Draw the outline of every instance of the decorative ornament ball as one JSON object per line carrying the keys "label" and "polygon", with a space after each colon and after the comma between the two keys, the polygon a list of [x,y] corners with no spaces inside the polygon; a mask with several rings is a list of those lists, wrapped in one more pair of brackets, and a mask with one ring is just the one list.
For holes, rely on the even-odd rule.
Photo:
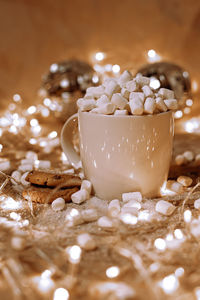
{"label": "decorative ornament ball", "polygon": [[175,94],[175,96],[179,102],[179,107],[184,107],[185,105],[185,101],[189,98],[191,98],[191,83],[189,74],[186,70],[179,66],[173,63],[167,62],[160,62],[156,63],[148,64],[140,68],[137,72],[137,73],[141,73],[143,75],[151,78],[150,83],[151,87],[155,89],[157,89],[161,87],[173,90]]}
{"label": "decorative ornament ball", "polygon": [[76,100],[84,95],[87,88],[94,85],[99,82],[99,78],[92,67],[88,63],[74,59],[56,63],[51,64],[48,73],[43,76],[42,81],[41,87],[39,91],[39,96],[43,98],[50,98],[55,105],[52,105],[52,109],[54,112],[55,117],[60,119],[64,121],[70,116],[77,111]]}

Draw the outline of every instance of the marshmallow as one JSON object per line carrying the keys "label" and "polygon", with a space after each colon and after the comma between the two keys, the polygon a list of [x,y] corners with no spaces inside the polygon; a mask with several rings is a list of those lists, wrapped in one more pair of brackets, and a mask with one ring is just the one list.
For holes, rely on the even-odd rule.
{"label": "marshmallow", "polygon": [[123,110],[115,110],[114,115],[119,115],[117,116],[124,115],[128,115],[128,111],[125,109]]}
{"label": "marshmallow", "polygon": [[181,193],[183,191],[183,187],[182,184],[179,183],[173,180],[168,180],[166,186],[166,188],[176,193]]}
{"label": "marshmallow", "polygon": [[194,201],[194,207],[199,210],[200,210],[200,198]]}
{"label": "marshmallow", "polygon": [[121,91],[121,95],[128,100],[129,100],[130,93],[126,88],[122,88]]}
{"label": "marshmallow", "polygon": [[141,92],[131,92],[129,97],[130,101],[133,100],[135,101],[140,100],[143,104],[145,99],[145,98],[143,93]]}
{"label": "marshmallow", "polygon": [[178,155],[175,157],[175,161],[176,165],[183,165],[186,161],[185,157],[182,155]]}
{"label": "marshmallow", "polygon": [[191,178],[187,176],[180,176],[177,178],[177,182],[181,184],[186,187],[189,187],[192,183],[193,182],[192,178]]}
{"label": "marshmallow", "polygon": [[142,90],[145,96],[145,97],[149,97],[153,96],[153,92],[149,86],[147,85],[146,85],[142,87]]}
{"label": "marshmallow", "polygon": [[156,108],[161,112],[166,112],[168,108],[167,108],[166,104],[165,104],[163,99],[161,97],[157,97],[156,100]]}
{"label": "marshmallow", "polygon": [[128,81],[132,80],[132,75],[129,71],[125,70],[121,75],[118,80],[118,84],[121,85],[119,86],[123,88],[126,84]]}
{"label": "marshmallow", "polygon": [[36,153],[32,151],[28,151],[26,154],[26,159],[35,160],[39,159],[38,158],[38,157],[37,153]]}
{"label": "marshmallow", "polygon": [[149,97],[147,98],[146,99],[144,105],[144,112],[149,114],[153,114],[156,107],[156,104],[155,99]]}
{"label": "marshmallow", "polygon": [[98,214],[96,209],[90,208],[88,209],[86,209],[81,211],[81,215],[84,221],[87,222],[92,222],[97,220],[98,218]]}
{"label": "marshmallow", "polygon": [[96,101],[93,99],[86,99],[88,100],[83,99],[79,99],[77,102],[77,104],[80,110],[83,111],[89,111],[94,108],[96,107]]}
{"label": "marshmallow", "polygon": [[33,164],[34,162],[34,160],[32,159],[22,159],[21,161],[21,165],[26,164]]}
{"label": "marshmallow", "polygon": [[190,230],[191,230],[192,235],[198,238],[199,240],[200,236],[200,221],[197,219],[196,219],[192,221],[191,224]]}
{"label": "marshmallow", "polygon": [[91,194],[92,188],[92,183],[88,180],[83,180],[81,184],[81,190],[84,189],[89,193],[87,194]]}
{"label": "marshmallow", "polygon": [[23,172],[32,171],[33,169],[33,164],[22,164],[24,165],[20,165],[18,168],[19,171]]}
{"label": "marshmallow", "polygon": [[139,72],[139,74],[137,74],[136,79],[135,79],[138,84],[138,85],[142,87],[143,86],[151,84],[150,83],[150,78],[142,76]]}
{"label": "marshmallow", "polygon": [[22,185],[27,186],[31,185],[30,184],[30,182],[26,181],[26,178],[29,172],[25,172],[21,177],[20,182],[21,180]]}
{"label": "marshmallow", "polygon": [[104,104],[98,107],[91,110],[92,113],[95,113],[108,115],[113,114],[116,108],[116,106],[112,103],[107,103],[105,104]]}
{"label": "marshmallow", "polygon": [[129,104],[131,112],[134,115],[142,115],[143,113],[143,102],[142,104],[141,100],[137,99],[138,100],[130,100]]}
{"label": "marshmallow", "polygon": [[105,94],[109,97],[110,97],[115,93],[116,93],[120,92],[121,88],[120,87],[117,83],[118,82],[111,80],[113,81],[109,81],[107,85],[106,83],[105,90]]}
{"label": "marshmallow", "polygon": [[11,165],[10,166],[10,161],[3,161],[1,162],[0,163],[0,171],[5,171],[9,169],[10,169]]}
{"label": "marshmallow", "polygon": [[156,205],[155,210],[159,213],[167,216],[171,215],[174,211],[176,207],[172,204],[164,200],[161,200],[157,202]]}
{"label": "marshmallow", "polygon": [[105,91],[105,90],[104,86],[101,85],[97,87],[91,87],[87,88],[86,93],[86,95],[91,96],[95,98],[98,98],[102,96]]}
{"label": "marshmallow", "polygon": [[72,202],[76,204],[80,204],[88,199],[89,199],[89,194],[87,190],[83,189],[82,189],[78,191],[73,194],[72,194],[71,198]]}
{"label": "marshmallow", "polygon": [[11,247],[15,250],[20,251],[24,249],[26,245],[25,241],[22,237],[14,236],[16,237],[12,237],[11,240]]}
{"label": "marshmallow", "polygon": [[64,199],[60,197],[60,198],[55,199],[52,203],[51,206],[54,211],[59,211],[64,209],[65,205],[65,201]]}
{"label": "marshmallow", "polygon": [[96,244],[94,240],[90,234],[86,233],[82,233],[77,236],[77,241],[79,246],[84,249],[88,251],[90,250],[94,250],[96,248]]}
{"label": "marshmallow", "polygon": [[110,102],[108,97],[106,95],[102,95],[96,102],[97,107],[98,106],[101,106],[102,104],[109,103]]}
{"label": "marshmallow", "polygon": [[183,154],[183,155],[188,162],[189,162],[193,161],[195,157],[193,152],[191,151],[185,151]]}
{"label": "marshmallow", "polygon": [[178,107],[178,103],[176,99],[168,99],[164,100],[164,102],[166,105],[168,109],[172,110],[176,110]]}
{"label": "marshmallow", "polygon": [[16,185],[21,182],[21,173],[18,171],[13,171],[11,175],[12,178],[13,176],[14,180],[11,178],[11,181],[13,185]]}
{"label": "marshmallow", "polygon": [[84,221],[81,215],[77,209],[73,208],[68,211],[67,212],[65,218],[66,225],[69,227],[74,227],[72,226],[83,224],[84,222]]}
{"label": "marshmallow", "polygon": [[130,214],[136,216],[138,215],[138,209],[134,207],[128,207],[124,205],[121,209],[121,215],[126,214]]}
{"label": "marshmallow", "polygon": [[124,207],[135,208],[139,210],[141,209],[141,203],[139,201],[133,200],[131,200],[129,201],[122,206]]}
{"label": "marshmallow", "polygon": [[98,219],[97,224],[98,226],[103,228],[112,229],[114,227],[114,223],[113,223],[112,219],[109,218],[105,216],[103,216]]}
{"label": "marshmallow", "polygon": [[162,96],[163,98],[168,99],[174,99],[175,95],[174,97],[174,92],[171,90],[164,88],[160,88],[158,92],[158,94]]}
{"label": "marshmallow", "polygon": [[130,92],[134,92],[138,90],[138,86],[135,80],[132,80],[126,83],[126,89]]}
{"label": "marshmallow", "polygon": [[35,167],[38,168],[45,169],[49,169],[51,166],[51,161],[47,160],[36,160],[35,163]]}
{"label": "marshmallow", "polygon": [[109,216],[114,217],[118,216],[118,215],[120,212],[120,203],[118,199],[115,199],[111,201],[108,206],[108,212]]}
{"label": "marshmallow", "polygon": [[143,201],[142,200],[142,194],[139,192],[130,192],[128,193],[124,193],[122,194],[122,198],[123,202],[127,202],[131,200],[135,200],[139,202]]}
{"label": "marshmallow", "polygon": [[200,154],[198,154],[195,156],[195,160],[196,164],[199,164],[200,162]]}
{"label": "marshmallow", "polygon": [[112,95],[111,101],[116,107],[120,109],[124,109],[128,102],[126,98],[124,98],[120,93],[116,93]]}

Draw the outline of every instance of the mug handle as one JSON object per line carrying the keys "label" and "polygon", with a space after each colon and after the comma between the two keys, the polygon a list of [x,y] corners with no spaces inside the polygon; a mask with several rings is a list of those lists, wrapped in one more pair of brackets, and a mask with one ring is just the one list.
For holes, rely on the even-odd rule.
{"label": "mug handle", "polygon": [[68,119],[65,123],[62,129],[61,134],[61,146],[65,154],[69,160],[72,165],[75,169],[80,162],[80,157],[76,152],[73,145],[72,141],[73,135],[73,130],[77,124],[78,120],[78,113],[77,113],[68,118]]}

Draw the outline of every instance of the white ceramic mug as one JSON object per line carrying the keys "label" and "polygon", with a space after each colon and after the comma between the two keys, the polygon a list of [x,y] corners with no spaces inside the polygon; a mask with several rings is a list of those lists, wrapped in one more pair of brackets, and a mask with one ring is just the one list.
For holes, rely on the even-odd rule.
{"label": "white ceramic mug", "polygon": [[[171,159],[174,128],[173,116],[171,111],[163,113],[152,115],[132,116],[134,115],[124,116],[104,115],[80,111],[68,119],[63,127],[61,135],[61,144],[64,152],[73,166],[81,160],[86,178],[92,182],[95,194],[101,198],[111,200],[109,199],[121,198],[122,193],[127,192],[140,191],[144,197],[156,197],[160,195],[160,190],[167,179]],[[75,151],[72,142],[73,129],[78,120],[78,126],[80,142],[80,158]]]}

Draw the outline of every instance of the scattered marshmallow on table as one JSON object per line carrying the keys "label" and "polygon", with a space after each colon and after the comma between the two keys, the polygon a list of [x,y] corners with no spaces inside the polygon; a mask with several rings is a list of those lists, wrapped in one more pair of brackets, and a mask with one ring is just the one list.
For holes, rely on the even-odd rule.
{"label": "scattered marshmallow on table", "polygon": [[[11,179],[12,184],[16,185],[20,183],[21,181],[21,173],[20,172],[16,170],[17,171],[13,171],[11,175],[12,178]],[[13,178],[15,179],[12,179]]]}
{"label": "scattered marshmallow on table", "polygon": [[11,166],[10,161],[4,161],[0,162],[0,171],[8,171],[6,170],[10,169]]}
{"label": "scattered marshmallow on table", "polygon": [[123,202],[127,202],[131,200],[135,200],[139,202],[143,201],[142,200],[142,194],[139,192],[127,192],[129,193],[124,193],[122,194],[122,198]]}
{"label": "scattered marshmallow on table", "polygon": [[172,180],[168,180],[166,186],[167,189],[172,191],[176,193],[180,193],[183,192],[183,185],[176,181]]}
{"label": "scattered marshmallow on table", "polygon": [[90,250],[94,250],[96,247],[96,243],[90,234],[86,233],[82,233],[77,236],[77,241],[79,246],[83,249],[88,251]]}
{"label": "scattered marshmallow on table", "polygon": [[177,178],[177,182],[181,184],[186,187],[189,187],[192,183],[193,182],[192,178],[191,178],[187,176],[180,176]]}
{"label": "scattered marshmallow on table", "polygon": [[168,216],[172,214],[174,211],[176,207],[172,204],[171,203],[164,200],[161,200],[157,202],[156,205],[155,210],[161,214]]}
{"label": "scattered marshmallow on table", "polygon": [[119,215],[121,209],[120,207],[120,203],[118,199],[115,199],[111,201],[108,206],[108,212],[109,216],[114,217],[118,216],[118,213]]}
{"label": "scattered marshmallow on table", "polygon": [[135,208],[139,210],[141,209],[141,203],[139,201],[135,200],[130,200],[124,204],[123,207],[126,207]]}
{"label": "scattered marshmallow on table", "polygon": [[191,151],[185,151],[183,154],[183,155],[188,162],[189,162],[193,161],[195,157],[193,152]]}
{"label": "scattered marshmallow on table", "polygon": [[180,154],[181,155],[177,155],[175,158],[175,161],[176,165],[183,165],[186,161],[186,160],[184,156]]}
{"label": "scattered marshmallow on table", "polygon": [[92,183],[88,180],[83,180],[81,184],[81,190],[84,189],[90,194],[91,194],[92,190]]}
{"label": "scattered marshmallow on table", "polygon": [[198,209],[199,211],[200,209],[200,198],[194,201],[194,208]]}
{"label": "scattered marshmallow on table", "polygon": [[65,205],[65,200],[63,198],[59,197],[60,198],[57,198],[53,201],[51,205],[53,210],[56,211],[60,211],[64,209]]}
{"label": "scattered marshmallow on table", "polygon": [[84,221],[87,222],[92,222],[97,220],[98,218],[98,214],[96,209],[92,208],[89,208],[81,211],[81,215]]}
{"label": "scattered marshmallow on table", "polygon": [[21,176],[20,180],[22,184],[22,185],[27,186],[31,185],[30,184],[30,182],[26,180],[26,178],[29,173],[30,172],[26,172]]}
{"label": "scattered marshmallow on table", "polygon": [[112,229],[114,226],[113,220],[105,216],[103,216],[99,218],[97,222],[97,225],[100,227],[107,229]]}
{"label": "scattered marshmallow on table", "polygon": [[89,194],[87,190],[86,189],[82,189],[78,191],[73,194],[72,194],[71,198],[72,202],[76,204],[80,204],[89,199]]}

